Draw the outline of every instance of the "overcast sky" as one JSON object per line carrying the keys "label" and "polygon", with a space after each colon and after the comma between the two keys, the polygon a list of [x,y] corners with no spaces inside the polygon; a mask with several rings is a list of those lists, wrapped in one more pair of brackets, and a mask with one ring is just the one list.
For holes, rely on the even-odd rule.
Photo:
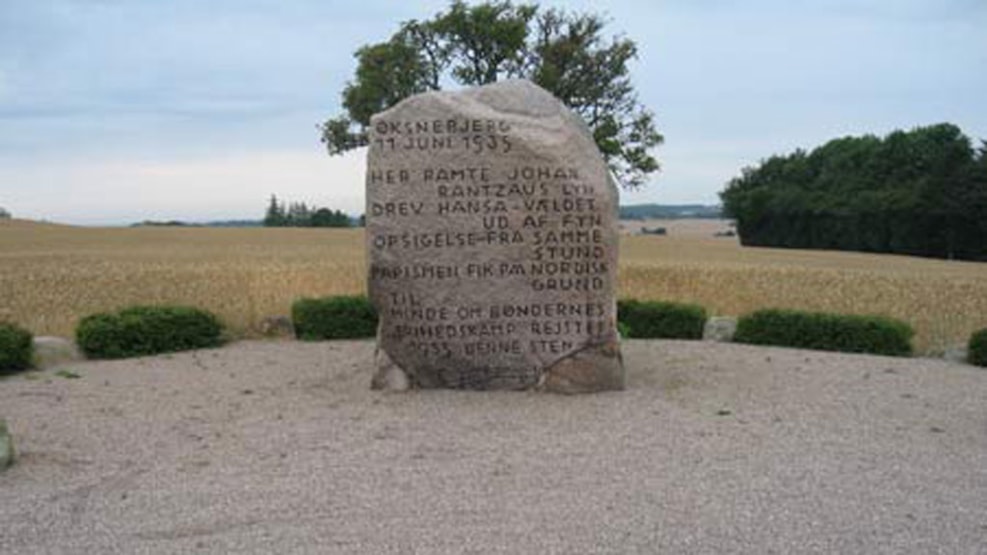
{"label": "overcast sky", "polygon": [[[364,151],[330,159],[319,142],[315,124],[339,111],[339,93],[356,68],[352,53],[363,44],[385,40],[403,20],[428,18],[448,5],[447,1],[319,0],[0,0],[0,204],[19,217],[82,224],[121,224],[147,219],[205,220],[261,217],[269,195],[362,213]],[[542,5],[605,13],[611,21],[607,34],[624,34],[638,43],[640,54],[631,71],[642,102],[654,111],[667,143],[657,152],[664,169],[642,192],[622,195],[622,203],[717,203],[717,193],[740,169],[774,153],[813,147],[840,135],[874,133],[950,121],[976,140],[987,136],[987,0],[738,0],[598,1],[560,0]]]}

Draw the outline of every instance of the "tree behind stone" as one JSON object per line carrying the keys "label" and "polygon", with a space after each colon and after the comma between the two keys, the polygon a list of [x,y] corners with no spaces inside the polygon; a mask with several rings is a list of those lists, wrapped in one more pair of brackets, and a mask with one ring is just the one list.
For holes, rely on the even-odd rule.
{"label": "tree behind stone", "polygon": [[466,86],[477,86],[507,78],[527,78],[546,89],[583,117],[616,179],[626,188],[638,188],[660,167],[652,152],[664,140],[655,127],[653,114],[638,102],[626,64],[638,54],[635,42],[619,36],[606,41],[601,34],[606,22],[598,15],[571,13],[553,9],[541,10],[536,4],[514,4],[508,0],[486,2],[473,6],[458,0],[430,20],[405,22],[387,42],[365,45],[355,53],[358,63],[354,80],[344,88],[342,102],[345,113],[320,124],[321,139],[331,154],[339,154],[367,144],[367,128],[371,116],[415,94],[438,89],[450,81]]}

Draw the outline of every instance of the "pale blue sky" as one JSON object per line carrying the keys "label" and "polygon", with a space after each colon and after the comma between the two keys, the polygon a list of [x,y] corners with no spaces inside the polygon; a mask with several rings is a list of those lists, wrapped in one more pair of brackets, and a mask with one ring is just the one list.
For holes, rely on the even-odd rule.
{"label": "pale blue sky", "polygon": [[[363,203],[363,153],[329,159],[319,142],[315,124],[338,111],[339,91],[353,73],[355,48],[388,37],[404,19],[427,18],[447,6],[447,1],[105,0],[0,0],[0,205],[21,217],[85,224],[121,224],[146,219],[201,220],[260,217],[269,195],[361,213]],[[542,4],[609,15],[611,34],[623,33],[637,42],[641,51],[632,71],[642,101],[654,111],[667,143],[657,152],[665,168],[642,192],[624,195],[622,202],[713,203],[726,181],[759,159],[847,134],[877,133],[946,121],[959,125],[971,138],[987,138],[987,0],[709,0],[593,2],[570,0]]]}

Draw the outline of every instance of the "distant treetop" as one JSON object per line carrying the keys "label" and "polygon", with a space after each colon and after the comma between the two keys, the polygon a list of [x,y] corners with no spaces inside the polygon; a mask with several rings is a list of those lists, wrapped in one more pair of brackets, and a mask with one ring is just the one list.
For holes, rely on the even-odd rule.
{"label": "distant treetop", "polygon": [[279,202],[276,196],[272,194],[262,224],[267,227],[351,227],[351,221],[348,215],[338,209],[334,211],[328,208],[310,207],[304,203],[287,203]]}

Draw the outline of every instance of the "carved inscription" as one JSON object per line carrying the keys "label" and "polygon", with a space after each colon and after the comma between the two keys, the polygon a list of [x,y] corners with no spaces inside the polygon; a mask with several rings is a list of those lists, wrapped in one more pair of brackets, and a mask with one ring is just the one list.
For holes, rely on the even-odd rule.
{"label": "carved inscription", "polygon": [[[595,148],[584,140],[580,148],[539,148],[539,134],[553,133],[544,123],[513,111],[501,117],[444,116],[444,96],[427,96],[416,105],[416,98],[378,116],[372,121],[367,182],[367,234],[370,293],[380,314],[379,347],[421,387],[485,388],[531,388],[550,365],[579,351],[615,342],[613,291],[616,270],[615,191]],[[570,123],[554,118],[555,126]]]}

